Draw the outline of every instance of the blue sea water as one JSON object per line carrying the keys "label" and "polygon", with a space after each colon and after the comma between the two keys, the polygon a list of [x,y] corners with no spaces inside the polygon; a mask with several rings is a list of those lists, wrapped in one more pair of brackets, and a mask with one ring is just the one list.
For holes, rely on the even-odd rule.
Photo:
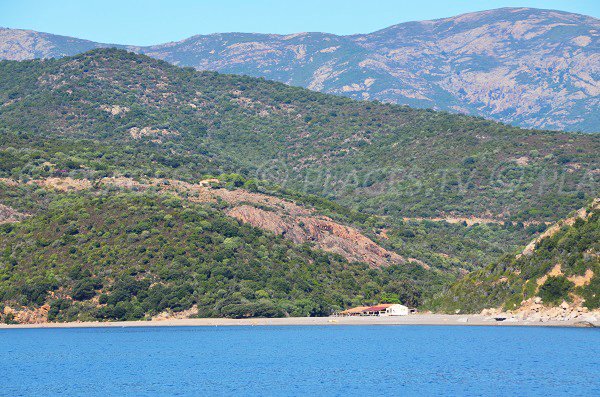
{"label": "blue sea water", "polygon": [[0,330],[0,395],[134,396],[179,395],[185,396],[252,395],[271,396],[294,395],[377,396],[381,395],[516,396],[600,396],[600,329],[487,327],[397,326],[298,326],[262,327],[89,328],[81,329],[20,329]]}

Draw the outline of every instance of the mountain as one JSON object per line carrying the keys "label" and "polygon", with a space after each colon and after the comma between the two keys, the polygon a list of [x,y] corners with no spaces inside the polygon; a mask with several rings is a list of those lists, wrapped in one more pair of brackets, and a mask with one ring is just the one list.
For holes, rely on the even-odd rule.
{"label": "mountain", "polygon": [[[590,205],[579,210],[573,215],[558,222],[533,241],[519,255],[507,257],[497,263],[470,274],[450,287],[446,292],[436,298],[432,305],[435,309],[445,311],[478,312],[483,309],[498,308],[519,312],[525,315],[540,317],[540,309],[560,306],[564,310],[576,308],[595,309],[600,308],[600,199],[596,199]],[[550,311],[556,315],[565,314],[559,311]],[[572,315],[583,312],[579,310]]]}
{"label": "mountain", "polygon": [[72,57],[44,60],[0,62],[0,296],[4,321],[73,320],[144,318],[176,312],[180,315],[232,316],[325,314],[348,305],[400,300],[418,306],[468,270],[477,269],[520,246],[546,228],[545,223],[581,205],[598,191],[600,135],[526,130],[467,116],[349,99],[246,76],[226,75],[179,67],[146,56],[115,49],[98,49]]}
{"label": "mountain", "polygon": [[[93,141],[79,149],[76,159],[55,159],[65,172],[103,174],[117,166],[133,175],[147,175],[194,181],[202,175],[234,172],[277,183],[286,188],[327,197],[361,212],[383,215],[399,220],[405,217],[424,217],[473,216],[498,222],[511,221],[541,222],[552,221],[578,207],[597,192],[600,134],[570,134],[520,129],[476,118],[392,105],[352,100],[253,78],[195,71],[119,50],[103,49],[70,58],[42,61],[0,62],[0,121],[3,129],[38,141],[42,137],[87,139]],[[18,148],[6,154],[7,176],[49,175],[41,165],[27,166],[28,161]],[[112,153],[97,153],[93,142],[112,145]],[[114,160],[98,168],[98,156]]]}
{"label": "mountain", "polygon": [[112,47],[122,47],[117,45],[108,45],[70,37],[28,30],[4,28],[0,28],[0,59],[13,60],[24,60],[40,58],[54,58],[74,55],[97,48]]}
{"label": "mountain", "polygon": [[[322,33],[301,33],[289,35],[230,33],[196,36],[177,42],[144,47],[127,46],[131,50],[182,66],[261,77],[324,92],[347,96],[357,99],[370,99],[474,115],[526,127],[575,131],[598,132],[600,54],[599,39],[600,20],[592,17],[558,11],[523,8],[504,8],[430,21],[402,23],[373,33],[345,36]],[[17,60],[33,58],[73,55],[86,50],[109,45],[30,31],[6,29],[0,31],[0,58]]]}

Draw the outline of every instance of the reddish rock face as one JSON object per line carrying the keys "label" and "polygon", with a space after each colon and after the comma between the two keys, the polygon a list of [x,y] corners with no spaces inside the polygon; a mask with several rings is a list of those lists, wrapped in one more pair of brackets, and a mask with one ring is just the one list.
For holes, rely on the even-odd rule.
{"label": "reddish rock face", "polygon": [[[309,215],[295,216],[273,211],[267,211],[248,205],[241,205],[229,210],[227,214],[253,226],[261,228],[283,236],[297,243],[313,242],[317,248],[342,255],[348,260],[365,262],[374,267],[406,263],[407,259],[380,246],[354,228],[339,224],[329,218]],[[407,261],[417,262],[423,266],[428,266],[411,258]]]}
{"label": "reddish rock face", "polygon": [[177,191],[181,190],[195,193],[193,200],[202,201],[210,201],[218,198],[233,206],[226,214],[243,222],[285,237],[296,243],[313,242],[316,247],[325,251],[339,254],[350,261],[359,261],[368,263],[371,267],[378,267],[409,262],[416,263],[426,268],[430,268],[425,262],[410,258],[404,258],[396,253],[385,249],[356,229],[336,222],[330,218],[317,214],[311,209],[284,199],[259,193],[254,193],[241,189],[230,190],[224,189],[210,189],[204,181],[197,184],[191,184],[179,181],[171,180],[168,185],[161,185],[159,180],[153,180],[153,184],[172,191]]}

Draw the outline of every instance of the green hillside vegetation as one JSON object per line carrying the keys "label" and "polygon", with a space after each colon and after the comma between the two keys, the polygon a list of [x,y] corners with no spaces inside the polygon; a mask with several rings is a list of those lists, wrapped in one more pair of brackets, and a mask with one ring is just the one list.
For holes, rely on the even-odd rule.
{"label": "green hillside vegetation", "polygon": [[20,223],[0,225],[0,303],[35,308],[47,303],[51,306],[49,319],[56,321],[93,320],[97,319],[128,320],[145,318],[166,310],[181,311],[197,305],[200,316],[244,317],[249,316],[307,316],[328,315],[333,311],[355,304],[399,299],[412,305],[420,305],[424,291],[435,291],[448,278],[415,265],[394,266],[380,270],[369,269],[365,264],[347,262],[341,257],[312,249],[309,245],[297,245],[226,217],[213,205],[190,204],[173,196],[113,191],[89,193],[49,193],[45,210]]}
{"label": "green hillside vegetation", "polygon": [[[20,139],[42,144],[40,137],[61,141],[67,138],[85,139],[81,152],[73,156],[56,152],[60,169],[81,174],[83,165],[90,176],[114,173],[116,167],[133,175],[154,175],[193,180],[206,173],[218,174],[235,170],[242,175],[272,181],[290,189],[327,197],[361,212],[390,216],[435,216],[448,213],[471,215],[486,214],[512,220],[552,220],[583,204],[598,188],[598,182],[590,171],[598,168],[599,136],[524,130],[476,118],[386,104],[351,100],[254,78],[195,71],[119,50],[103,49],[68,58],[40,61],[0,62],[0,119],[4,134],[19,133]],[[21,165],[11,176],[24,177],[45,172],[15,146],[5,147],[2,156]],[[110,146],[110,153],[94,149],[98,141]],[[149,160],[156,168],[139,164],[139,158]]]}
{"label": "green hillside vegetation", "polygon": [[[250,33],[226,33],[194,36],[175,42],[143,46],[106,44],[35,31],[0,28],[0,59],[58,58],[102,47],[124,48],[181,66],[264,78],[362,100],[366,98],[405,104],[419,108],[433,108],[482,116],[516,125],[572,131],[599,132],[597,92],[587,86],[587,82],[593,85],[597,79],[597,52],[596,33],[599,27],[597,18],[554,10],[523,8],[503,8],[417,23],[411,22],[395,25],[370,33],[341,36],[328,33],[312,32],[289,35]],[[582,37],[591,37],[590,43],[582,42]],[[527,35],[520,34],[526,25]]]}
{"label": "green hillside vegetation", "polygon": [[[469,230],[476,232],[489,227],[485,225],[470,227],[430,222],[430,229],[410,223],[411,229],[389,229],[389,240],[378,240],[393,249],[403,238],[408,240],[397,251],[414,253],[436,267],[449,272],[427,271],[416,265],[396,266],[380,270],[369,269],[365,264],[349,264],[340,257],[315,251],[307,245],[297,246],[279,237],[274,245],[268,234],[244,225],[223,215],[223,204],[193,204],[173,197],[115,189],[82,191],[63,193],[30,185],[10,186],[0,183],[0,202],[33,216],[18,224],[7,224],[0,227],[0,267],[0,303],[14,307],[36,308],[45,303],[51,304],[53,321],[146,318],[165,310],[178,311],[197,305],[201,316],[233,316],[323,315],[347,306],[384,301],[397,301],[418,306],[454,279],[456,267],[468,268],[470,263],[438,256],[425,247],[421,250],[411,247],[410,238],[424,241],[429,229],[434,236],[436,229]],[[114,288],[115,280],[134,278],[144,280],[143,289],[156,282],[162,283],[160,293],[170,293],[168,288],[198,279],[198,271],[211,279],[201,285],[192,282],[194,289],[160,302],[139,302],[147,295],[131,296],[123,301],[105,300]],[[328,201],[314,197],[304,197],[304,201],[323,213],[346,223],[354,222],[365,230],[377,225],[377,218],[362,216]],[[270,278],[284,279],[293,286],[299,275],[292,270],[300,261],[313,262],[316,258],[323,259],[301,273],[313,284],[310,291],[277,290],[278,284],[270,284]],[[239,297],[240,286],[248,284],[247,271],[254,273],[252,288],[269,292],[258,301],[245,291],[244,297],[224,311],[221,301],[231,294]],[[456,250],[471,254],[476,251],[462,242],[474,239],[466,233],[467,240],[457,237]],[[74,268],[86,273],[83,281],[69,275]],[[225,174],[226,185],[244,180]],[[214,279],[210,277],[227,269],[227,279]],[[439,250],[440,237],[428,243]],[[279,191],[280,195],[301,198],[298,194]],[[239,248],[239,236],[244,236],[245,243]],[[228,244],[233,244],[236,249],[228,250]],[[477,253],[487,252],[478,248]]]}
{"label": "green hillside vegetation", "polygon": [[[323,315],[353,305],[390,301],[419,306],[428,299],[433,307],[451,310],[459,303],[471,311],[490,302],[516,302],[519,276],[507,284],[511,293],[479,290],[463,300],[430,299],[464,270],[477,270],[522,246],[546,227],[541,221],[553,220],[586,202],[599,188],[593,170],[598,169],[599,136],[522,130],[476,118],[335,97],[254,78],[195,71],[119,50],[97,50],[76,57],[42,61],[0,62],[0,178],[19,180],[19,187],[0,182],[0,203],[31,216],[18,223],[0,225],[0,305],[34,308],[50,304],[50,321],[148,318],[166,310],[179,311],[197,307],[199,316],[278,316]],[[386,248],[427,263],[432,271],[413,264],[376,269],[313,249],[310,244],[298,245],[224,216],[225,203],[198,204],[153,192],[100,188],[96,181],[110,176],[123,176],[137,180],[153,177],[193,182],[218,176],[221,188],[250,190],[293,200],[341,223],[354,226]],[[51,176],[91,180],[93,189],[63,194],[26,183]],[[500,218],[503,222],[471,225],[402,219],[406,217],[432,217],[447,214]],[[549,298],[574,291],[564,280],[551,280],[539,292]],[[463,279],[458,286],[486,272],[493,278],[498,270],[486,270]]]}
{"label": "green hillside vegetation", "polygon": [[[243,188],[289,199],[314,208],[319,212],[336,220],[359,228],[373,239],[404,256],[419,258],[434,267],[449,270],[478,268],[498,259],[503,253],[515,250],[543,229],[543,224],[528,228],[517,222],[502,224],[485,224],[470,226],[427,221],[402,221],[389,217],[383,217],[351,209],[325,198],[291,190],[267,181],[263,181],[233,173],[217,174],[227,188]],[[0,135],[0,177],[10,177],[19,178],[23,181],[53,177],[87,178],[93,181],[103,177],[124,175],[139,178],[146,175],[164,177],[182,177],[192,182],[212,176],[211,172],[232,171],[230,162],[227,167],[217,165],[213,158],[207,167],[199,156],[190,156],[184,159],[169,156],[159,157],[161,147],[134,144],[125,146],[110,142],[68,137],[46,138],[33,134],[6,132]],[[1,202],[27,213],[36,200],[29,196],[29,191],[22,192],[12,198],[7,190],[4,195],[0,192]],[[166,164],[174,159],[188,166],[173,168]],[[381,230],[387,230],[389,239],[384,239],[377,233]]]}
{"label": "green hillside vegetation", "polygon": [[[501,307],[508,311],[518,308],[523,300],[539,296],[546,305],[558,305],[564,300],[569,302],[576,296],[584,299],[584,305],[590,309],[600,308],[600,207],[596,206],[587,219],[578,219],[572,226],[564,225],[558,233],[540,240],[532,254],[518,257],[508,256],[497,263],[470,274],[454,284],[445,292],[428,302],[427,306],[434,309],[449,312],[460,310],[464,312],[478,312],[485,308]],[[587,284],[577,287],[569,278],[575,276],[583,276],[591,270],[594,274]],[[556,265],[560,265],[562,274],[547,277],[539,288],[537,281],[548,274]]]}
{"label": "green hillside vegetation", "polygon": [[[227,188],[243,187],[255,191],[286,198],[314,208],[319,212],[343,223],[358,227],[373,239],[405,256],[418,258],[435,267],[452,271],[458,268],[470,269],[480,267],[498,258],[504,252],[513,250],[531,238],[539,229],[526,228],[518,223],[507,225],[477,225],[470,227],[439,222],[421,221],[401,222],[388,217],[378,217],[353,210],[321,197],[292,191],[265,181],[245,178],[238,174],[223,174],[218,176]],[[144,145],[125,147],[115,144],[75,138],[43,138],[32,134],[16,133],[6,133],[0,136],[0,153],[3,157],[0,166],[3,177],[21,177],[23,181],[48,177],[88,178],[92,180],[107,176],[122,175],[128,176],[157,175],[166,176],[172,169],[154,160],[156,153],[153,148]],[[0,193],[0,201],[27,214],[37,200],[32,194],[37,193],[50,194],[40,189],[33,191],[25,189],[11,196],[11,189]],[[387,230],[389,239],[384,239],[377,233],[381,230]],[[201,174],[202,170],[197,169],[195,175]],[[202,164],[191,162],[192,166]]]}
{"label": "green hillside vegetation", "polygon": [[467,270],[478,269],[498,260],[507,252],[512,252],[546,228],[545,224],[539,224],[526,227],[521,224],[508,222],[501,224],[477,224],[470,226],[443,222],[421,221],[396,222],[388,226],[388,240],[382,240],[393,249],[407,256],[416,257],[439,268],[450,270],[460,268]]}

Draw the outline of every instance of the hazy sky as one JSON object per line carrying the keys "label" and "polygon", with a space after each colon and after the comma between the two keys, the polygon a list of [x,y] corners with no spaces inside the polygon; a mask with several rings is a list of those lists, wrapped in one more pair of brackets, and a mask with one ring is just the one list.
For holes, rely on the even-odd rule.
{"label": "hazy sky", "polygon": [[531,7],[562,10],[600,17],[600,0],[378,0],[308,0],[296,1],[274,0],[43,0],[0,0],[0,27],[21,28],[78,37],[107,43],[146,45],[178,40],[197,34],[230,32],[290,33],[308,31],[318,31],[339,34],[367,33],[401,22],[447,17],[467,12],[504,7]]}

